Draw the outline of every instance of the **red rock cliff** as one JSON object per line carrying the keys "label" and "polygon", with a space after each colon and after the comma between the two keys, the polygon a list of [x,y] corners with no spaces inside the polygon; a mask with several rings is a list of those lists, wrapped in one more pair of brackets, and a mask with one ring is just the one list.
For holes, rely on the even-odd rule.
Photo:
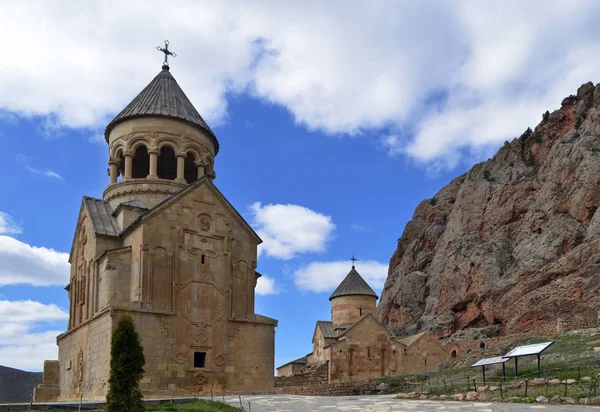
{"label": "red rock cliff", "polygon": [[504,145],[492,159],[476,165],[467,173],[455,179],[437,193],[434,198],[422,201],[417,207],[401,238],[391,259],[388,276],[378,309],[378,318],[403,334],[426,330],[441,336],[448,336],[459,330],[496,324],[509,331],[525,330],[547,323],[555,323],[557,317],[596,317],[600,306],[600,199],[600,88],[588,83],[579,88],[576,96],[570,96],[563,100],[561,109],[547,115],[529,137],[525,135]]}

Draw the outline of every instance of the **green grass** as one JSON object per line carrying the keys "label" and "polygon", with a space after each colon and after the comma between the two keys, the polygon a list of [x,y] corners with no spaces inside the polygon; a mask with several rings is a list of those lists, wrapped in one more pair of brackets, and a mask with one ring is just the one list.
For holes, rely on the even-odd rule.
{"label": "green grass", "polygon": [[152,406],[147,406],[145,410],[148,411],[174,411],[181,412],[179,411],[209,412],[239,412],[240,409],[220,402],[216,402],[205,400],[199,400],[192,403],[177,405],[170,403]]}
{"label": "green grass", "polygon": [[[415,382],[412,376],[389,376],[377,380],[388,384],[387,393],[408,392],[426,392],[438,395],[473,391],[473,377],[478,387],[483,385],[481,368],[473,368],[469,366],[481,358],[497,356],[517,346],[554,340],[554,344],[541,355],[541,378],[553,379],[576,379],[587,376],[593,379],[600,371],[600,355],[595,355],[593,348],[600,347],[600,336],[562,334],[547,338],[534,338],[518,339],[500,348],[487,348],[483,351],[473,351],[451,360],[437,373],[429,373],[430,381],[424,384],[407,384],[407,380]],[[510,360],[506,364],[506,377],[503,381],[503,399],[518,397],[524,402],[524,386],[514,387],[510,386],[527,379],[531,381],[537,377],[537,360],[535,356],[518,358],[519,372],[518,381],[514,377],[514,361]],[[564,385],[544,387],[528,385],[527,398],[565,396]],[[576,399],[589,396],[590,382],[579,381],[568,386],[567,396]],[[486,385],[498,386],[502,380],[502,365],[486,366]],[[488,396],[500,398],[499,392],[487,392]],[[596,392],[600,395],[600,381]]]}

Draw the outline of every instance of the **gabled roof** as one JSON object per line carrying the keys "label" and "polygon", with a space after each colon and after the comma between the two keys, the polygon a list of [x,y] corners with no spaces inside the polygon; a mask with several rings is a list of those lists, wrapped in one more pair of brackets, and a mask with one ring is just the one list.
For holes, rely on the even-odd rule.
{"label": "gabled roof", "polygon": [[215,195],[231,213],[234,218],[239,222],[246,231],[248,233],[257,240],[258,244],[262,243],[262,239],[258,235],[233,206],[217,188],[206,175],[205,175],[181,190],[172,195],[156,205],[150,210],[136,219],[126,228],[124,228],[120,235],[124,236],[140,224],[152,218],[165,208],[176,202],[200,186],[204,185],[215,194]]}
{"label": "gabled roof", "polygon": [[84,197],[83,202],[87,210],[93,229],[95,233],[110,236],[118,236],[121,230],[121,229],[117,220],[112,214],[113,210],[112,206],[107,201],[89,197]]}
{"label": "gabled roof", "polygon": [[107,125],[105,132],[105,138],[108,143],[110,131],[118,124],[129,119],[143,117],[165,117],[177,119],[201,129],[206,132],[213,141],[215,148],[215,155],[219,149],[219,145],[215,135],[190,101],[171,74],[167,65],[163,65],[161,72]]}
{"label": "gabled roof", "polygon": [[417,342],[420,338],[426,334],[426,332],[423,332],[418,334],[414,335],[400,337],[396,340],[400,343],[406,346],[410,346]]}
{"label": "gabled roof", "polygon": [[[333,322],[329,321],[317,321],[315,329],[315,334],[318,327],[318,329],[320,329],[322,334],[324,338],[328,339],[335,338],[337,337],[336,333],[334,329]],[[314,339],[314,333],[313,335],[313,341]]]}
{"label": "gabled roof", "polygon": [[81,221],[80,217],[85,208],[85,210],[91,223],[92,229],[96,234],[115,237],[119,236],[121,229],[117,220],[113,215],[114,210],[110,204],[104,200],[84,196],[82,202],[79,214],[77,226],[72,243],[69,260],[70,261],[74,248],[79,226]]}
{"label": "gabled roof", "polygon": [[346,277],[332,294],[329,299],[330,301],[334,298],[343,296],[356,295],[363,295],[378,297],[377,295],[356,270],[353,265],[351,270]]}
{"label": "gabled roof", "polygon": [[308,360],[306,356],[301,358],[300,358],[287,363],[276,368],[279,369],[291,364],[307,364],[308,362]]}
{"label": "gabled roof", "polygon": [[351,330],[364,321],[369,318],[371,319],[387,333],[393,336],[393,333],[391,333],[390,329],[380,322],[374,317],[372,313],[368,313],[356,322],[343,332],[340,336],[341,337],[345,335]]}

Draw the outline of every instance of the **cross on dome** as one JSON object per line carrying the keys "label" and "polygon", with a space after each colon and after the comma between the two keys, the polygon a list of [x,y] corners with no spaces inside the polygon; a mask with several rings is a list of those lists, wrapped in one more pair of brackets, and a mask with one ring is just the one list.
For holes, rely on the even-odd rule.
{"label": "cross on dome", "polygon": [[168,69],[168,56],[172,56],[176,58],[177,54],[172,52],[168,49],[169,44],[170,44],[168,40],[165,40],[164,43],[165,43],[165,47],[163,48],[159,46],[156,47],[157,50],[165,54],[165,59],[163,65],[167,67]]}

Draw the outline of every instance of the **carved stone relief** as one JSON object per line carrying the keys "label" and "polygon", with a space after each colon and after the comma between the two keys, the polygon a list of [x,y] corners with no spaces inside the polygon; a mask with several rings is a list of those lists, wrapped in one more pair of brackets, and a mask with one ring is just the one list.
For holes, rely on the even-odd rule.
{"label": "carved stone relief", "polygon": [[208,380],[208,378],[204,373],[200,372],[195,372],[192,376],[191,380],[193,384],[200,385],[204,385]]}
{"label": "carved stone relief", "polygon": [[179,364],[184,364],[187,360],[187,352],[183,351],[177,351],[175,355],[175,362]]}
{"label": "carved stone relief", "polygon": [[214,359],[214,363],[218,366],[222,366],[224,365],[226,361],[224,356],[221,354],[220,354]]}

